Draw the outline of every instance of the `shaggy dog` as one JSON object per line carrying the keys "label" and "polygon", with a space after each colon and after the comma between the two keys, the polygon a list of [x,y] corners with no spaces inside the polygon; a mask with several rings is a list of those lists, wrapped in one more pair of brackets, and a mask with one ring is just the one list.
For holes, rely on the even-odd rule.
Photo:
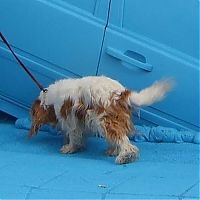
{"label": "shaggy dog", "polygon": [[77,79],[68,79],[60,80],[49,86],[46,92],[41,92],[38,99],[33,103],[31,111],[32,125],[30,132],[30,136],[34,136],[43,124],[50,124],[54,126],[58,126],[69,140],[69,143],[62,146],[61,151],[63,153],[74,153],[80,150],[84,147],[84,139],[88,131],[91,131],[105,137],[110,145],[106,153],[111,156],[116,156],[116,163],[120,164],[132,162],[138,157],[139,150],[135,145],[131,144],[128,137],[133,132],[133,123],[131,117],[132,108],[140,106],[147,106],[162,99],[172,86],[172,81],[166,80],[156,82],[151,86],[139,92],[128,90],[117,81],[104,76],[91,76]]}

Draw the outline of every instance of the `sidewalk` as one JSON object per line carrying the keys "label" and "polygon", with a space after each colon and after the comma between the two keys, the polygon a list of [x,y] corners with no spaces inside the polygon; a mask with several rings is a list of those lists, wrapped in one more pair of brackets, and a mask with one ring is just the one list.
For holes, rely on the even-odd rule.
{"label": "sidewalk", "polygon": [[179,144],[161,143],[136,143],[140,150],[140,159],[134,163],[123,165],[118,165],[114,164],[114,158],[105,156],[104,152],[106,148],[106,144],[104,140],[99,138],[89,138],[87,148],[84,152],[70,155],[63,155],[58,152],[62,144],[62,137],[49,134],[41,131],[38,136],[32,139],[28,139],[26,130],[16,129],[13,122],[15,121],[4,115],[0,115],[0,199],[194,199],[199,199],[199,145],[186,143]]}

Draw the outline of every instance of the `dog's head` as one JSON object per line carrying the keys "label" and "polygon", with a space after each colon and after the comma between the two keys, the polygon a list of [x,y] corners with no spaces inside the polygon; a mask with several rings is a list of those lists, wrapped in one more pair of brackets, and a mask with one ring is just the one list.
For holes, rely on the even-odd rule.
{"label": "dog's head", "polygon": [[41,102],[38,98],[37,101],[36,99],[32,105],[31,110],[31,115],[32,123],[29,135],[30,137],[37,134],[37,133],[39,129],[42,125],[47,124],[56,125],[57,123],[56,115],[55,113],[54,106],[52,105],[45,107],[41,105]]}

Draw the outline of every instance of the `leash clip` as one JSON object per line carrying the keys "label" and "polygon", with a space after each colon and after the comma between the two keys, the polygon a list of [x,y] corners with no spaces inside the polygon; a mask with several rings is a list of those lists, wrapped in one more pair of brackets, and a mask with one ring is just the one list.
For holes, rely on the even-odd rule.
{"label": "leash clip", "polygon": [[48,90],[49,89],[45,88],[42,90],[41,101],[40,105],[43,106],[44,109],[46,110],[48,107],[49,106],[45,104],[47,103],[45,103]]}
{"label": "leash clip", "polygon": [[47,93],[48,91],[47,87],[46,89],[45,87],[42,91],[43,93]]}

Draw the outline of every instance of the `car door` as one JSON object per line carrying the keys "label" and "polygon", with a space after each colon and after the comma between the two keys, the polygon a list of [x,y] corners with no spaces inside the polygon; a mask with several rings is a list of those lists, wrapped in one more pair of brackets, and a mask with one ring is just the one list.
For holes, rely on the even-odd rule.
{"label": "car door", "polygon": [[141,110],[141,118],[151,122],[151,123],[180,128],[187,128],[199,131],[199,65],[198,28],[199,22],[198,1],[194,0],[169,0],[165,1],[155,0],[151,1],[145,0],[119,0],[113,2],[112,0],[108,26],[106,30],[105,38],[99,67],[98,74],[104,74],[115,78],[120,81],[129,88],[139,90],[151,84],[155,81],[164,78],[171,77],[176,80],[176,86],[167,96],[163,101]]}
{"label": "car door", "polygon": [[[107,20],[110,0],[21,0],[1,0],[0,5],[0,30],[6,37],[13,49],[25,64],[41,83],[45,86],[57,79],[65,77],[76,77],[88,75],[95,75],[96,73],[104,35],[105,28]],[[0,40],[0,67],[1,71],[0,78],[0,109],[20,117],[24,109],[27,110],[33,100],[38,95],[39,91],[32,81],[16,62],[4,44]]]}

